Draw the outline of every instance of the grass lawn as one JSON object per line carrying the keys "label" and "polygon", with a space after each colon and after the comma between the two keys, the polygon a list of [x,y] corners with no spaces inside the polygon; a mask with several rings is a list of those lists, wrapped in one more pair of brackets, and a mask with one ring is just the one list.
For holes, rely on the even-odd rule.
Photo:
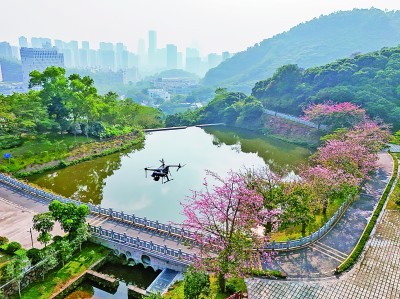
{"label": "grass lawn", "polygon": [[[94,139],[90,138],[88,139],[83,136],[79,136],[75,137],[71,135],[46,135],[46,138],[37,138],[28,136],[24,138],[24,142],[21,146],[10,149],[0,149],[0,171],[13,172],[22,169],[28,165],[33,164],[41,164],[55,160],[62,159],[68,156],[71,150],[78,145],[93,141]],[[4,158],[4,153],[11,153],[11,157],[10,161]]]}
{"label": "grass lawn", "polygon": [[[45,275],[46,279],[43,281],[39,281],[30,285],[22,291],[22,298],[31,299],[33,298],[38,299],[46,299],[66,285],[68,281],[80,275],[93,264],[110,253],[108,248],[92,243],[88,242],[82,245],[82,250],[74,254],[70,261],[63,267],[54,269]],[[18,295],[17,295],[12,298],[18,298]]]}
{"label": "grass lawn", "polygon": [[[210,275],[210,294],[207,296],[201,296],[200,299],[226,299],[229,295],[225,293],[218,292],[218,283],[216,277]],[[163,297],[169,299],[184,299],[184,281],[180,281],[174,284],[173,289],[166,293]],[[227,284],[230,283],[236,286],[237,290],[242,290],[243,292],[247,292],[246,286],[244,280],[239,278],[232,278],[227,281]]]}
{"label": "grass lawn", "polygon": [[[317,214],[315,217],[315,222],[309,225],[306,229],[306,235],[309,235],[316,231],[326,223],[334,214],[339,208],[343,202],[342,200],[336,200],[328,205],[326,216],[324,216],[321,214]],[[292,240],[298,239],[302,237],[301,230],[301,224],[296,226],[290,226],[284,229],[278,231],[271,234],[271,241],[282,242],[280,241],[285,241],[289,238]]]}

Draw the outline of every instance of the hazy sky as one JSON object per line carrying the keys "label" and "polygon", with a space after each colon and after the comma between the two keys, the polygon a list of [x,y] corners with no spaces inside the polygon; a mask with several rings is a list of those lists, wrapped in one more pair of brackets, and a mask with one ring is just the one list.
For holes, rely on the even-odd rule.
{"label": "hazy sky", "polygon": [[168,43],[175,43],[180,51],[184,51],[184,47],[198,45],[203,53],[228,51],[234,52],[243,50],[264,39],[291,28],[299,23],[310,20],[321,15],[340,10],[350,10],[354,8],[368,8],[372,7],[391,10],[400,10],[400,0],[139,0],[0,0],[0,41],[8,41],[17,46],[19,36],[34,37],[48,37],[53,39],[91,41],[91,48],[98,48],[98,41],[122,42],[132,51],[136,52],[138,38],[145,38],[147,47],[147,31],[157,30],[157,45],[160,49]]}

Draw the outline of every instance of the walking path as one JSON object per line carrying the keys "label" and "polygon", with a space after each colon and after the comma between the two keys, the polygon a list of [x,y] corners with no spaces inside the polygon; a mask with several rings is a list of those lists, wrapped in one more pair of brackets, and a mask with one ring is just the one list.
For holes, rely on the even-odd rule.
{"label": "walking path", "polygon": [[372,178],[366,182],[362,189],[360,196],[353,201],[347,209],[337,224],[322,238],[310,246],[298,250],[282,252],[275,256],[272,265],[263,264],[263,268],[276,269],[280,270],[288,274],[288,279],[305,279],[327,277],[332,276],[336,267],[343,262],[353,249],[358,241],[372,213],[392,175],[393,169],[393,162],[391,156],[387,153],[380,153],[378,162],[379,168]]}
{"label": "walking path", "polygon": [[[400,235],[397,230],[400,226],[400,211],[394,211],[384,210],[372,235],[359,261],[349,272],[344,274],[339,277],[332,276],[324,278],[316,279],[309,278],[302,281],[280,281],[255,278],[246,279],[247,288],[248,288],[249,299],[285,298],[322,298],[331,299],[344,298],[365,299],[369,298],[396,299],[400,299]],[[329,252],[334,257],[341,259],[341,252],[324,244],[326,240],[322,239],[314,245],[314,250],[318,249],[322,252]],[[388,171],[388,164],[384,163],[387,166],[382,170]],[[322,258],[319,262],[323,262]]]}
{"label": "walking path", "polygon": [[345,298],[362,299],[400,299],[400,236],[399,232],[400,222],[400,212],[386,210],[377,226],[376,231],[369,243],[363,257],[352,270],[338,278],[334,277],[322,280],[309,282],[297,281],[276,281],[263,279],[251,278],[246,280],[248,291],[249,299],[265,299],[269,298],[280,299],[292,298],[301,299],[316,298],[331,299]]}

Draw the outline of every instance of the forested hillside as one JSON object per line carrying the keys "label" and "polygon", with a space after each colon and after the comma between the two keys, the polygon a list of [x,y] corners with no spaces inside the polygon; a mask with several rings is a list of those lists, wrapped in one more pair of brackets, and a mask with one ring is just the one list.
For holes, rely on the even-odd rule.
{"label": "forested hillside", "polygon": [[286,65],[279,68],[271,78],[256,83],[252,91],[252,95],[262,102],[264,107],[283,112],[298,115],[302,114],[302,109],[310,103],[321,103],[327,101],[338,102],[351,102],[364,108],[369,116],[382,118],[385,122],[393,124],[394,129],[399,129],[400,121],[400,47],[384,48],[382,50],[349,58],[338,60],[329,64],[304,70],[295,65]]}
{"label": "forested hillside", "polygon": [[272,75],[278,67],[287,64],[296,64],[303,68],[311,67],[325,64],[340,58],[348,57],[357,52],[365,53],[378,50],[383,47],[397,46],[400,41],[400,11],[385,12],[377,9],[355,9],[351,11],[339,12],[317,18],[297,26],[288,31],[265,40],[235,55],[207,73],[202,81],[206,86],[221,87],[226,87],[230,90],[249,92],[256,82]]}

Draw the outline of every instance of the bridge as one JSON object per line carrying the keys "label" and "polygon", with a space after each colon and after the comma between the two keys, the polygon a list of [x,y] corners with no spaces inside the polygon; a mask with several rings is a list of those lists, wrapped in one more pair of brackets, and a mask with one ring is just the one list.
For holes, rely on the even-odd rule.
{"label": "bridge", "polygon": [[[151,267],[155,270],[163,270],[150,287],[154,291],[166,290],[171,283],[191,264],[196,255],[197,250],[192,233],[179,227],[170,224],[166,224],[118,211],[112,209],[86,203],[90,210],[87,220],[91,233],[91,240],[112,249],[115,254],[128,260],[130,264],[142,264],[146,267]],[[0,203],[9,205],[24,213],[23,218],[27,217],[26,211],[32,215],[25,225],[30,222],[29,226],[18,231],[16,227],[12,228],[14,235],[28,239],[27,229],[32,226],[31,220],[34,214],[47,211],[47,205],[56,200],[65,203],[71,202],[76,205],[81,205],[81,202],[48,192],[32,186],[7,175],[0,174]],[[0,217],[1,221],[7,217]],[[59,229],[57,233],[62,233]]]}

